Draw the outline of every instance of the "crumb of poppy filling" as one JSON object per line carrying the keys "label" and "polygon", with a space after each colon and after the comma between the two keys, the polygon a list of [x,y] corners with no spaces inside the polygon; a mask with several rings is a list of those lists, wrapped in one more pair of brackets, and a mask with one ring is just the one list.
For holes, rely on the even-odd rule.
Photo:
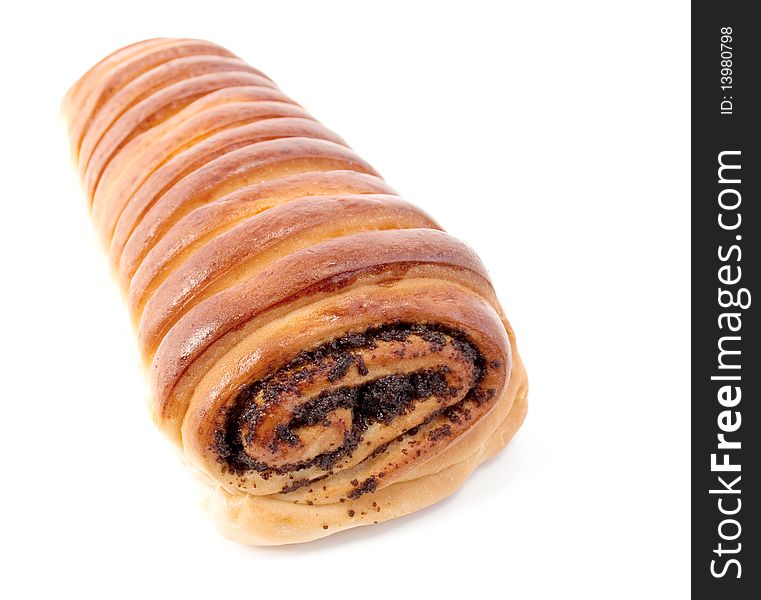
{"label": "crumb of poppy filling", "polygon": [[349,494],[350,499],[356,499],[360,497],[366,493],[370,493],[374,492],[377,488],[377,479],[374,477],[369,477],[363,481],[360,485]]}

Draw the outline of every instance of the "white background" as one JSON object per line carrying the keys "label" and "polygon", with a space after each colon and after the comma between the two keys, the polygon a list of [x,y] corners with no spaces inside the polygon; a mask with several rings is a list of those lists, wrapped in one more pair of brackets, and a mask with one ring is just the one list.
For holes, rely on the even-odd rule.
{"label": "white background", "polygon": [[[175,598],[372,597],[643,598],[687,597],[689,544],[689,183],[689,7],[686,3],[536,2],[393,3],[267,2],[67,2],[15,3],[2,11],[2,237],[2,413],[1,424],[0,595],[7,598]],[[216,40],[268,74],[290,95],[343,137],[402,193],[481,254],[517,333],[531,381],[529,418],[505,453],[481,468],[452,498],[412,516],[296,547],[256,550],[222,540],[204,514],[197,485],[149,419],[142,376],[127,314],[89,224],[56,110],[68,86],[103,55],[127,43],[152,36],[190,36]]]}

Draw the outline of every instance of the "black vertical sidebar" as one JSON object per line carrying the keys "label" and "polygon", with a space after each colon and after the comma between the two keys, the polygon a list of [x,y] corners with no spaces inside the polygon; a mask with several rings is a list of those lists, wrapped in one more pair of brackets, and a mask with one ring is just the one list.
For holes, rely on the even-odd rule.
{"label": "black vertical sidebar", "polygon": [[691,150],[692,320],[691,429],[692,437],[692,596],[734,599],[761,598],[761,536],[758,529],[761,510],[761,376],[759,314],[761,310],[761,263],[759,252],[761,229],[761,142],[759,80],[761,76],[761,25],[753,13],[754,3],[717,0],[692,4],[692,146]]}

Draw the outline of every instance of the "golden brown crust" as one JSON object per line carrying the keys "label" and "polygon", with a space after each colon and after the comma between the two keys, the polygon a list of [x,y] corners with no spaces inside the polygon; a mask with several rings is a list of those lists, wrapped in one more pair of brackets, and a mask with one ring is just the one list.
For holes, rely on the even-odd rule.
{"label": "golden brown crust", "polygon": [[168,61],[179,58],[200,55],[236,58],[229,51],[209,42],[193,40],[174,40],[167,38],[159,38],[135,44],[114,53],[102,61],[82,77],[72,88],[64,101],[63,110],[70,114],[70,133],[73,148],[78,158],[81,143],[91,124],[94,117],[116,93],[146,72]]}
{"label": "golden brown crust", "polygon": [[211,202],[240,187],[293,173],[326,170],[353,170],[364,173],[377,174],[370,165],[344,146],[323,140],[304,138],[291,138],[264,141],[240,148],[216,158],[183,178],[167,190],[157,185],[143,185],[122,215],[119,226],[124,222],[125,229],[130,232],[119,261],[119,278],[126,287],[145,256],[162,235],[178,220],[197,206]]}
{"label": "golden brown crust", "polygon": [[198,207],[177,222],[145,257],[131,282],[128,295],[130,309],[133,314],[141,314],[146,297],[152,293],[174,269],[178,267],[194,253],[237,224],[253,216],[287,202],[306,197],[341,194],[395,194],[394,190],[378,177],[352,171],[320,171],[302,173],[274,179],[241,188],[215,202]]}
{"label": "golden brown crust", "polygon": [[[155,38],[132,44],[110,54],[96,64],[73,85],[66,95],[62,103],[62,112],[67,116],[73,156],[78,157],[79,146],[93,113],[97,111],[104,101],[126,82],[135,77],[129,73],[124,73],[124,66],[141,53],[169,44],[173,41],[167,38]],[[174,43],[180,43],[179,39]]]}
{"label": "golden brown crust", "polygon": [[[95,190],[92,205],[93,219],[106,238],[110,239],[119,216],[131,196],[142,183],[160,167],[185,150],[195,150],[196,146],[207,138],[228,128],[252,123],[259,119],[280,116],[309,117],[304,111],[278,90],[254,86],[228,87],[205,95],[163,122],[130,141],[115,154],[107,165]],[[290,112],[283,104],[294,107]]]}
{"label": "golden brown crust", "polygon": [[249,544],[283,544],[314,539],[351,527],[387,520],[422,508],[453,492],[477,465],[501,449],[520,426],[526,413],[527,378],[514,339],[481,261],[469,248],[442,231],[428,215],[402,200],[340,137],[321,125],[263,75],[221,47],[202,41],[159,38],[131,45],[104,58],[74,85],[64,101],[72,144],[97,229],[107,244],[137,328],[141,354],[150,370],[154,419],[163,432],[181,447],[190,464],[213,485],[209,510],[225,536]]}
{"label": "golden brown crust", "polygon": [[[111,237],[111,254],[116,261],[134,227],[134,210],[141,206],[140,201],[155,189],[167,190],[181,179],[215,159],[234,150],[260,142],[281,138],[296,137],[320,139],[342,144],[342,140],[320,124],[312,120],[299,107],[279,102],[257,102],[230,107],[226,116],[236,120],[229,122],[220,114],[215,124],[216,133],[206,138],[202,133],[195,139],[192,147],[175,154],[163,153],[162,158],[166,161],[157,168],[131,192],[131,187],[123,183],[123,190],[104,207],[103,234]],[[149,159],[153,153],[148,152],[139,157],[144,160]],[[133,200],[134,195],[140,196],[137,201]],[[161,149],[162,144],[156,144],[156,148]],[[224,127],[229,123],[230,129]],[[217,113],[222,111],[207,111]]]}
{"label": "golden brown crust", "polygon": [[103,171],[116,152],[142,132],[150,129],[161,123],[184,108],[195,100],[220,89],[248,85],[261,85],[261,77],[252,73],[223,70],[204,74],[177,82],[162,89],[133,105],[123,113],[117,119],[100,139],[85,172],[84,181],[85,192],[89,196],[93,195]]}
{"label": "golden brown crust", "polygon": [[124,113],[142,101],[176,83],[206,74],[228,72],[247,72],[251,76],[248,83],[266,87],[274,85],[254,69],[239,59],[222,56],[210,56],[200,55],[176,58],[161,64],[143,73],[112,95],[100,107],[90,122],[79,149],[79,159],[82,171],[84,173],[103,136]]}
{"label": "golden brown crust", "polygon": [[[234,228],[218,236],[177,268],[153,293],[145,305],[145,313],[139,324],[138,336],[142,352],[150,356],[155,350],[156,341],[162,339],[166,331],[186,312],[204,299],[252,278],[279,256],[294,253],[301,249],[314,247],[322,241],[365,231],[412,228],[432,228],[437,226],[432,220],[419,210],[397,198],[375,195],[344,195],[340,196],[315,196],[303,198],[269,209],[242,222]],[[140,317],[142,303],[137,302],[136,313]]]}

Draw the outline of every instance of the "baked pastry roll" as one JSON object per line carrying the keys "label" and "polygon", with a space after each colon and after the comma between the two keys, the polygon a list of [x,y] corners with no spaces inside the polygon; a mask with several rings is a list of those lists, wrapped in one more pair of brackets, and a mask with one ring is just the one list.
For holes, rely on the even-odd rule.
{"label": "baked pastry roll", "polygon": [[467,246],[446,234],[428,215],[405,201],[337,136],[279,90],[269,78],[219,46],[198,40],[150,39],[119,50],[98,63],[71,88],[64,101],[73,152],[95,223],[129,303],[152,388],[152,408],[156,423],[211,485],[210,514],[226,537],[248,544],[280,544],[313,540],[351,527],[384,521],[423,508],[453,493],[477,465],[504,447],[521,424],[526,412],[527,379],[511,331],[482,263]]}

